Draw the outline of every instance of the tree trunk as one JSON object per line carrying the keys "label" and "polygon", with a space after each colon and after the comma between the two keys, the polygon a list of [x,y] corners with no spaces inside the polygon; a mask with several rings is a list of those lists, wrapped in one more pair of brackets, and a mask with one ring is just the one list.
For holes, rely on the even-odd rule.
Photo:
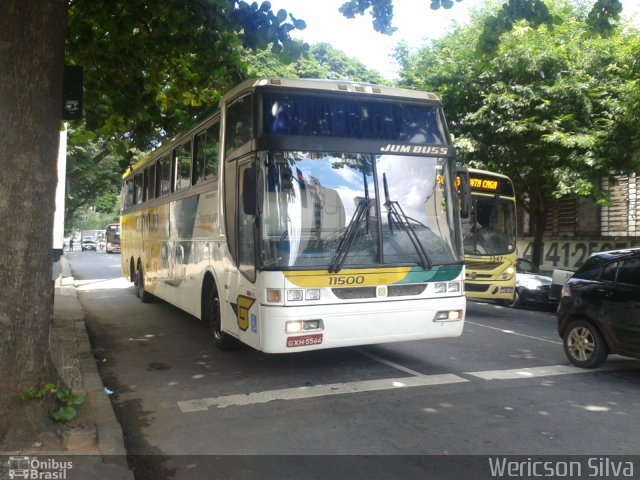
{"label": "tree trunk", "polygon": [[56,375],[51,365],[49,351],[49,334],[53,308],[52,259],[51,255],[59,134],[61,122],[61,106],[67,7],[65,0],[3,0],[0,22],[0,160],[2,167],[0,178],[0,298],[0,451],[24,447],[20,442],[29,438],[24,435],[35,434],[48,422],[48,412],[35,402],[20,401],[20,392],[27,387],[38,388],[48,382],[56,383]]}
{"label": "tree trunk", "polygon": [[547,218],[548,209],[544,205],[539,208],[536,208],[536,213],[532,215],[533,223],[533,236],[534,238],[532,248],[532,263],[538,267],[542,264],[543,258],[543,241]]}

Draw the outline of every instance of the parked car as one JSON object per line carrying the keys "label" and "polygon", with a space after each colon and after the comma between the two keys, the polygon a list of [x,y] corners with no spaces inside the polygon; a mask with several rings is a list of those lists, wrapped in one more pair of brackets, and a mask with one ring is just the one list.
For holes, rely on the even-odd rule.
{"label": "parked car", "polygon": [[564,350],[568,358],[574,365],[585,368],[595,368],[603,364],[609,354],[618,354],[640,359],[640,248],[602,252],[592,255],[564,285],[557,313],[559,335],[563,340]]}
{"label": "parked car", "polygon": [[552,279],[528,260],[518,257],[516,267],[516,289],[513,302],[506,302],[507,306],[514,308],[521,306],[530,306],[547,309],[555,309],[556,303],[550,300],[549,295]]}
{"label": "parked car", "polygon": [[83,236],[81,242],[81,251],[90,250],[96,251],[96,244],[94,238],[95,237],[87,236]]}

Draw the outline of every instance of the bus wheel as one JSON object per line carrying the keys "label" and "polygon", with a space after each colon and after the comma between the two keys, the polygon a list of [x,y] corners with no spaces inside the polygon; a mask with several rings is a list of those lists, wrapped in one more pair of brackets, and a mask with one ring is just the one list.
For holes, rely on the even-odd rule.
{"label": "bus wheel", "polygon": [[209,331],[213,338],[214,343],[218,349],[225,351],[236,349],[238,346],[238,342],[234,338],[222,331],[221,324],[221,316],[219,296],[215,287],[211,287],[205,294],[203,315],[203,319],[207,321]]}
{"label": "bus wheel", "polygon": [[151,303],[153,298],[152,294],[151,294],[144,289],[144,278],[142,268],[140,265],[136,272],[136,280],[137,278],[136,287],[136,294],[140,300],[144,303]]}

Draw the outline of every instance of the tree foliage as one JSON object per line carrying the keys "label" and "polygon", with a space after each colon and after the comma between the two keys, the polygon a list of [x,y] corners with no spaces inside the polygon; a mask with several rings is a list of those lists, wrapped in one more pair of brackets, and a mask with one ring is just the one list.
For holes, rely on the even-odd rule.
{"label": "tree foliage", "polygon": [[638,66],[636,61],[639,45],[637,32],[611,31],[604,37],[591,31],[588,17],[581,16],[568,1],[555,2],[550,13],[561,21],[551,26],[520,21],[501,36],[501,41],[493,56],[477,55],[475,47],[483,36],[479,27],[492,12],[486,12],[470,24],[412,54],[401,48],[398,53],[403,65],[402,76],[406,84],[423,89],[435,90],[441,94],[452,130],[456,135],[461,158],[466,164],[476,163],[509,175],[514,180],[520,203],[531,215],[535,223],[534,232],[539,246],[548,212],[554,199],[567,194],[588,195],[603,198],[598,188],[599,180],[613,172],[628,172],[640,168],[638,154],[640,129],[634,121],[640,112],[637,107]]}
{"label": "tree foliage", "polygon": [[319,43],[308,46],[308,50],[294,61],[290,61],[268,51],[249,52],[243,57],[248,67],[248,76],[253,77],[269,76],[295,78],[337,79],[378,84],[384,84],[388,83],[379,73],[368,68],[359,60],[349,56],[327,43]]}
{"label": "tree foliage", "polygon": [[[544,24],[551,25],[554,20],[547,7],[544,0],[504,0],[503,7],[493,15],[486,17],[482,29],[483,33],[478,46],[483,52],[494,52],[499,42],[500,35],[510,30],[520,20],[526,20],[536,26]],[[369,11],[372,19],[373,28],[380,33],[391,35],[397,30],[392,26],[393,16],[393,0],[349,0],[340,7],[340,11],[346,18],[351,18]],[[588,24],[592,30],[607,35],[613,31],[620,19],[622,6],[619,0],[595,0],[588,18]],[[431,9],[436,10],[443,8],[448,9],[454,6],[453,0],[429,0]]]}
{"label": "tree foliage", "polygon": [[[69,232],[75,229],[88,228],[84,223],[84,216],[90,212],[107,213],[109,219],[105,223],[117,220],[117,215],[113,219],[113,211],[117,212],[119,202],[118,193],[120,189],[120,180],[122,172],[122,159],[117,155],[111,154],[102,142],[86,141],[82,130],[73,130],[69,132],[70,141],[67,149],[67,167],[65,213],[65,231]],[[83,218],[77,218],[78,212]]]}
{"label": "tree foliage", "polygon": [[125,156],[133,146],[147,150],[196,115],[204,106],[216,104],[222,92],[246,77],[240,52],[242,47],[257,50],[269,48],[275,52],[295,55],[302,46],[289,38],[290,31],[305,28],[305,23],[282,10],[273,13],[269,2],[258,4],[235,0],[171,0],[150,3],[142,0],[114,0],[107,2],[76,1],[69,7],[66,52],[67,63],[84,66],[86,130],[95,131],[97,137],[108,142],[112,150],[119,146]]}

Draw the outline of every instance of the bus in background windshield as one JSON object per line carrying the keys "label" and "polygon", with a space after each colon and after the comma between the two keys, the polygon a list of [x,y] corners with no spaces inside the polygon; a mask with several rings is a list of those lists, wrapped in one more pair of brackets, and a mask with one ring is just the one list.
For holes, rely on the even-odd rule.
{"label": "bus in background windshield", "polygon": [[157,296],[205,321],[218,348],[227,349],[239,341],[264,352],[278,353],[388,342],[460,336],[466,307],[463,291],[464,262],[454,154],[439,98],[429,93],[347,82],[294,79],[253,79],[243,83],[222,97],[219,110],[135,164],[122,178],[122,274],[133,282],[142,302]]}
{"label": "bus in background windshield", "polygon": [[472,199],[472,206],[469,218],[463,220],[464,250],[466,267],[465,294],[469,298],[500,300],[505,303],[512,303],[515,295],[516,269],[516,205],[513,184],[507,176],[492,172],[469,168],[469,183]]}

